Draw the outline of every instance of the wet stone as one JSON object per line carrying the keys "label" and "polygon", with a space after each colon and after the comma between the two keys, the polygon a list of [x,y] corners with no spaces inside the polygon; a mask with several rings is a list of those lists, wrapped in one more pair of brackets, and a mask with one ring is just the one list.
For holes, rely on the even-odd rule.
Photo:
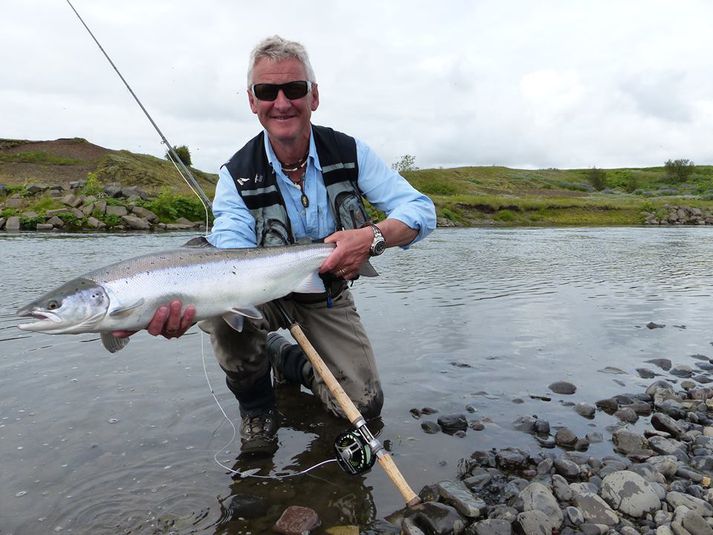
{"label": "wet stone", "polygon": [[679,365],[674,367],[670,370],[670,373],[675,376],[685,378],[691,377],[693,375],[693,371],[690,366],[683,365]]}
{"label": "wet stone", "polygon": [[693,535],[713,535],[713,529],[705,520],[700,514],[693,510],[689,510],[684,512],[676,519],[679,520],[683,528]]}
{"label": "wet stone", "polygon": [[655,413],[651,418],[651,425],[657,430],[666,432],[675,437],[679,437],[683,432],[681,428],[675,420],[669,416],[662,413]]}
{"label": "wet stone", "polygon": [[648,439],[650,447],[655,451],[663,455],[674,455],[678,460],[686,462],[689,459],[685,451],[685,447],[681,442],[663,437],[659,436],[653,436]]}
{"label": "wet stone", "polygon": [[406,518],[410,519],[418,527],[423,530],[424,533],[431,534],[443,535],[462,532],[465,527],[465,521],[455,509],[448,505],[436,502],[426,502],[415,506],[408,511]]}
{"label": "wet stone", "polygon": [[439,425],[435,422],[431,421],[425,421],[421,423],[421,428],[428,434],[435,434],[439,433],[441,429]]}
{"label": "wet stone", "polygon": [[570,479],[577,477],[580,473],[580,469],[578,465],[574,462],[568,459],[562,458],[564,457],[560,457],[554,460],[554,466],[557,472],[558,473],[565,478]]}
{"label": "wet stone", "polygon": [[576,393],[576,387],[574,384],[564,381],[559,381],[549,385],[548,388],[555,393],[565,395],[570,395]]}
{"label": "wet stone", "polygon": [[645,392],[648,396],[653,397],[659,392],[662,391],[673,393],[674,389],[672,384],[664,380],[660,380],[653,383],[647,388]]}
{"label": "wet stone", "polygon": [[523,416],[518,418],[513,422],[513,426],[516,430],[531,434],[535,434],[535,426],[536,418],[529,416]]}
{"label": "wet stone", "polygon": [[466,417],[461,414],[454,414],[452,415],[443,415],[437,419],[438,424],[443,432],[447,434],[453,434],[459,431],[465,431],[468,427],[468,423]]}
{"label": "wet stone", "polygon": [[577,441],[577,436],[573,432],[566,428],[561,428],[556,432],[555,437],[555,442],[558,446],[567,448],[568,447],[573,447]]}
{"label": "wet stone", "polygon": [[575,526],[578,526],[584,523],[584,516],[581,510],[573,506],[569,506],[565,508],[565,512],[568,522]]}
{"label": "wet stone", "polygon": [[263,517],[267,512],[269,505],[265,499],[257,496],[241,494],[237,494],[231,497],[227,510],[227,514],[231,519],[244,518],[249,519]]}
{"label": "wet stone", "polygon": [[713,506],[704,500],[679,492],[674,491],[668,493],[666,496],[666,501],[674,508],[681,506],[684,506],[704,517],[709,517],[713,516]]}
{"label": "wet stone", "polygon": [[499,450],[496,456],[497,465],[501,468],[507,470],[512,470],[521,469],[527,466],[528,462],[528,458],[527,454],[514,448],[504,448],[506,449]]}
{"label": "wet stone", "polygon": [[579,415],[584,417],[590,419],[594,418],[596,411],[596,407],[588,403],[580,402],[575,405],[575,410]]}
{"label": "wet stone", "polygon": [[653,371],[647,368],[637,368],[636,370],[638,374],[641,378],[643,378],[647,379],[655,377],[657,374]]}
{"label": "wet stone", "polygon": [[648,449],[648,441],[642,436],[632,432],[622,429],[613,432],[612,439],[617,450],[626,455]]}
{"label": "wet stone", "polygon": [[554,528],[559,528],[563,521],[563,515],[559,507],[557,500],[549,489],[540,483],[534,482],[525,487],[520,493],[519,497],[522,501],[524,511],[537,510],[546,514],[552,522]]}
{"label": "wet stone", "polygon": [[660,508],[660,501],[657,494],[651,485],[641,476],[634,472],[625,470],[610,474],[604,478],[602,483],[601,494],[605,501],[615,509],[627,515],[635,517],[641,517],[648,513]]}
{"label": "wet stone", "polygon": [[582,510],[585,519],[589,522],[596,524],[603,524],[609,526],[613,526],[619,523],[619,519],[617,515],[602,498],[592,492],[591,494],[581,494],[575,495],[574,500],[576,506]]}
{"label": "wet stone", "polygon": [[550,424],[546,420],[538,419],[535,422],[534,429],[536,434],[545,435],[550,434]]}
{"label": "wet stone", "polygon": [[608,398],[606,399],[600,400],[595,403],[596,406],[601,409],[608,414],[612,414],[618,410],[619,406],[618,401],[613,398]]}
{"label": "wet stone", "polygon": [[289,506],[282,514],[274,526],[273,530],[284,535],[301,535],[306,532],[308,533],[320,525],[320,521],[316,512],[310,508],[299,506]]}
{"label": "wet stone", "polygon": [[550,517],[541,511],[537,510],[529,510],[518,514],[515,523],[516,528],[519,529],[518,533],[525,535],[550,535],[553,531],[559,527]]}
{"label": "wet stone", "polygon": [[488,519],[476,523],[474,530],[475,535],[511,535],[512,532],[511,523],[502,519]]}
{"label": "wet stone", "polygon": [[437,486],[439,494],[444,502],[454,507],[461,515],[474,519],[479,517],[480,511],[485,509],[486,505],[484,501],[474,496],[466,487],[464,483],[452,481],[441,481]]}
{"label": "wet stone", "polygon": [[634,423],[638,420],[638,416],[632,408],[628,407],[625,407],[618,410],[613,415],[620,420],[629,423]]}

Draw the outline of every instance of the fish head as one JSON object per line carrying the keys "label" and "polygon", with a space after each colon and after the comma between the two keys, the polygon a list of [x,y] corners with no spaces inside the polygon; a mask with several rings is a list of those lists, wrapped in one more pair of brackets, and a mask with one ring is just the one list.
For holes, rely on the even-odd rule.
{"label": "fish head", "polygon": [[104,288],[99,284],[89,279],[83,278],[77,278],[47,293],[36,300],[21,308],[16,312],[18,316],[35,318],[39,321],[17,325],[22,330],[57,334],[91,332],[93,327],[99,323],[105,316],[109,307],[110,300]]}

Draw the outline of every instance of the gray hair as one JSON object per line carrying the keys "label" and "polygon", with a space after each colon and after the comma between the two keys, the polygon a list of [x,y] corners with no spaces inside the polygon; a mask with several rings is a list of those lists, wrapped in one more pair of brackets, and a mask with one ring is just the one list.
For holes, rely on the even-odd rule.
{"label": "gray hair", "polygon": [[293,58],[299,60],[305,68],[306,74],[309,81],[316,83],[316,78],[305,47],[301,43],[284,39],[277,35],[265,39],[256,45],[256,47],[251,52],[247,77],[248,87],[252,86],[252,78],[253,70],[258,61],[262,59],[268,59],[274,61],[279,61]]}

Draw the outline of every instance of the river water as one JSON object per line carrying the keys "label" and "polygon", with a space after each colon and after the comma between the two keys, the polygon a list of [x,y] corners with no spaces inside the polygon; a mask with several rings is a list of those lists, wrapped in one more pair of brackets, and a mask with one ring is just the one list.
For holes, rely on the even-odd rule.
{"label": "river water", "polygon": [[[511,427],[517,416],[534,415],[581,435],[616,423],[600,411],[592,422],[573,413],[571,402],[589,402],[628,391],[638,392],[649,383],[634,371],[649,359],[663,357],[691,366],[691,354],[711,355],[713,228],[670,228],[462,229],[441,229],[408,251],[391,250],[373,262],[382,276],[358,282],[353,290],[377,355],[386,397],[380,439],[388,444],[396,463],[416,493],[424,485],[456,476],[458,460],[478,450],[511,446],[535,450],[535,440]],[[34,297],[90,269],[139,254],[178,246],[190,237],[186,234],[80,235],[32,234],[0,235],[0,384],[0,534],[74,533],[266,533],[288,504],[315,508],[324,526],[359,525],[364,531],[403,505],[400,495],[378,465],[365,476],[347,476],[333,462],[302,476],[279,479],[235,479],[213,459],[240,470],[260,468],[259,476],[291,475],[332,457],[332,440],[346,426],[325,414],[307,392],[280,390],[280,450],[269,462],[237,460],[238,443],[227,444],[233,433],[212,396],[209,382],[229,417],[238,423],[237,407],[211,354],[208,341],[194,328],[180,340],[167,341],[138,333],[125,350],[112,355],[103,350],[95,335],[53,336],[19,331],[14,311]],[[465,437],[425,434],[409,410],[426,406],[445,414],[463,414],[486,423],[483,431],[468,430]],[[573,396],[553,395],[547,385],[564,379],[578,386]],[[592,445],[593,454],[608,454],[610,442]],[[649,321],[665,327],[647,329]]]}

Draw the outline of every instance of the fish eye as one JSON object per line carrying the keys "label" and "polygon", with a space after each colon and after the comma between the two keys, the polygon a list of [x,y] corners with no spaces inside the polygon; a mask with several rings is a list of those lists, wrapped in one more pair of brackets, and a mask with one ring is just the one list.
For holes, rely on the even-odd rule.
{"label": "fish eye", "polygon": [[61,305],[61,303],[56,300],[51,300],[47,305],[47,309],[50,310],[54,310],[60,307]]}

